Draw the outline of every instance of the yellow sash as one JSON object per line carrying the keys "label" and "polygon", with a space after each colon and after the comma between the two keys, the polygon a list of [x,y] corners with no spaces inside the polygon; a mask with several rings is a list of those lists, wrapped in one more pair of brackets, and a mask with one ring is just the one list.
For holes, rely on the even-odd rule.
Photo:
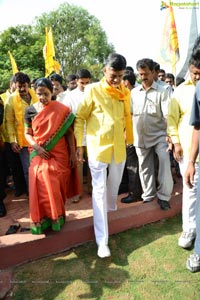
{"label": "yellow sash", "polygon": [[131,114],[130,109],[130,90],[123,85],[122,83],[116,88],[109,85],[106,80],[104,76],[101,80],[101,83],[104,91],[113,97],[113,99],[124,101],[125,120],[126,138],[126,143],[129,144],[133,144],[133,131]]}

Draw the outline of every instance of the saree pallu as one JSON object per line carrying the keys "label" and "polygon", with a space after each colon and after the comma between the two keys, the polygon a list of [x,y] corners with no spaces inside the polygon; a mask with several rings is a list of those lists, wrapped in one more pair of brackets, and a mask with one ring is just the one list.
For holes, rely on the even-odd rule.
{"label": "saree pallu", "polygon": [[[50,102],[41,112],[36,115],[32,121],[33,136],[37,144],[43,146],[50,154],[50,159],[44,159],[37,155],[37,152],[33,150],[30,154],[31,160],[29,170],[30,208],[30,214],[31,222],[35,225],[31,226],[31,233],[40,234],[45,229],[52,226],[52,229],[58,231],[65,221],[65,202],[68,195],[76,195],[80,193],[81,187],[78,175],[77,167],[72,169],[69,164],[69,155],[68,146],[64,135],[73,122],[74,116],[70,112],[69,108],[57,102]],[[73,182],[73,188],[71,188],[71,182]]]}

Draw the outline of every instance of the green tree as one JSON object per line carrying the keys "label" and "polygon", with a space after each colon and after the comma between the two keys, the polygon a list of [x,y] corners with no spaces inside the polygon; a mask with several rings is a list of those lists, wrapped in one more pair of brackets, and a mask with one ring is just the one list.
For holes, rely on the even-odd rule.
{"label": "green tree", "polygon": [[75,73],[80,68],[86,68],[90,70],[94,78],[97,79],[102,76],[102,71],[101,71],[105,57],[107,57],[109,53],[114,51],[114,46],[108,43],[106,33],[101,27],[99,20],[95,17],[89,14],[86,9],[65,3],[60,5],[58,9],[49,13],[50,14],[45,13],[40,17],[36,18],[36,27],[39,32],[44,31],[45,26],[52,27],[55,48],[56,58],[61,65],[62,70],[62,74],[64,78],[70,73]]}
{"label": "green tree", "polygon": [[16,62],[16,63],[19,70],[28,74],[32,78],[44,76],[44,61],[42,51],[43,37],[39,34],[29,25],[21,25],[14,27],[10,27],[6,30],[0,35],[0,89],[4,90],[8,87],[9,79],[13,74],[10,59],[8,53],[10,50]]}
{"label": "green tree", "polygon": [[91,73],[95,80],[101,79],[104,60],[110,52],[114,52],[114,46],[108,43],[106,33],[101,27],[99,20],[95,17],[91,15],[84,9],[77,6],[65,3],[60,5],[58,9],[49,13],[45,13],[40,16],[35,18],[32,25],[19,25],[15,27],[10,27],[0,34],[0,90],[4,90],[8,88],[9,80],[12,75],[12,69],[8,51],[11,51],[19,70],[28,74],[31,79],[44,76],[45,72],[45,65],[43,55],[43,49],[45,42],[45,27],[52,27],[56,57],[61,65],[61,74],[65,80],[69,73],[74,73],[80,68],[87,68]]}

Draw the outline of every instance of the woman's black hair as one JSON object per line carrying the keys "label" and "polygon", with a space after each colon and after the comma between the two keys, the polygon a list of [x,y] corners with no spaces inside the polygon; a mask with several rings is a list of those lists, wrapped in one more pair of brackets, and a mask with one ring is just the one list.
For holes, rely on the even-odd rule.
{"label": "woman's black hair", "polygon": [[35,83],[34,87],[35,91],[38,87],[44,87],[48,88],[51,92],[52,94],[53,92],[53,86],[51,80],[47,78],[43,77],[38,79],[37,80]]}

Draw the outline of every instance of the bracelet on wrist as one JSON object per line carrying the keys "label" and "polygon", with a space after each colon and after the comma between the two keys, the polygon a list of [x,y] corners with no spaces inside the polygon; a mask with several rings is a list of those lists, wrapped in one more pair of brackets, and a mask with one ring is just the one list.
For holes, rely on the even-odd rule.
{"label": "bracelet on wrist", "polygon": [[196,161],[191,160],[189,160],[188,163],[192,163],[194,166],[195,162]]}
{"label": "bracelet on wrist", "polygon": [[35,144],[32,146],[34,150],[38,151],[40,146],[37,144]]}

